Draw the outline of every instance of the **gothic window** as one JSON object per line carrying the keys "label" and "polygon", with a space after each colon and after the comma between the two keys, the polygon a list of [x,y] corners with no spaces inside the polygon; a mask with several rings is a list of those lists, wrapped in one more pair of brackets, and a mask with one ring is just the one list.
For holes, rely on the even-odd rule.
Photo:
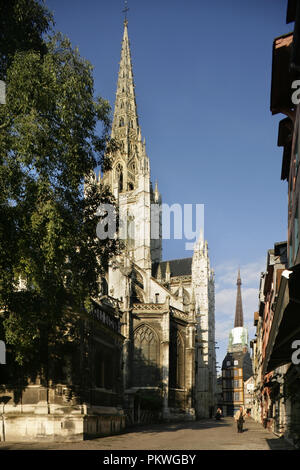
{"label": "gothic window", "polygon": [[130,164],[128,168],[128,180],[129,178],[128,186],[128,190],[133,190],[135,185],[135,168],[136,170],[135,162],[134,162]]}
{"label": "gothic window", "polygon": [[118,182],[118,186],[119,192],[122,192],[123,190],[123,171],[121,163],[116,166],[116,178]]}
{"label": "gothic window", "polygon": [[170,387],[175,388],[184,388],[184,344],[181,336],[179,332],[176,327],[171,328],[170,349]]}
{"label": "gothic window", "polygon": [[133,372],[132,381],[134,386],[157,386],[159,379],[159,369],[158,365],[159,351],[159,345],[157,336],[154,330],[146,325],[144,325],[137,328],[134,333],[133,367]]}
{"label": "gothic window", "polygon": [[119,127],[123,127],[124,125],[124,119],[122,116],[119,121]]}

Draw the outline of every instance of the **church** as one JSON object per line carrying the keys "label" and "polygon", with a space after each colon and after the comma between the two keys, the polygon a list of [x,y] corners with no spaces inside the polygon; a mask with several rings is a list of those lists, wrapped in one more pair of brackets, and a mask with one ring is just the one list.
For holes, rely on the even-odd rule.
{"label": "church", "polygon": [[[119,213],[124,215],[128,230],[122,253],[111,261],[106,277],[102,282],[102,300],[117,299],[122,313],[122,334],[125,338],[123,352],[123,380],[127,418],[133,422],[138,422],[145,396],[151,403],[151,394],[160,398],[163,419],[192,419],[211,416],[215,402],[216,374],[214,297],[214,274],[210,266],[207,243],[201,234],[194,247],[193,257],[162,262],[162,232],[161,211],[155,212],[152,207],[161,208],[162,198],[156,182],[154,190],[150,178],[150,160],[147,155],[145,141],[142,137],[137,110],[127,19],[125,19],[111,136],[118,143],[118,149],[111,157],[111,169],[98,176],[99,184],[108,185],[117,202]],[[153,236],[154,217],[158,223],[157,236]]]}

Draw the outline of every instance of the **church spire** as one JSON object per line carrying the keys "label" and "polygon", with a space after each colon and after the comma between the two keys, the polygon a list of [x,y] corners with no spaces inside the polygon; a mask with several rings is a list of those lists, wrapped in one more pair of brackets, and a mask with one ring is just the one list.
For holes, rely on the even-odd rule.
{"label": "church spire", "polygon": [[242,285],[240,274],[240,269],[238,270],[237,285],[237,292],[236,303],[235,320],[234,327],[243,327],[243,310],[242,306],[241,287],[241,283]]}
{"label": "church spire", "polygon": [[130,46],[128,35],[128,22],[126,17],[124,23],[124,28],[121,53],[121,57],[119,69],[117,88],[112,129],[112,137],[126,138],[124,152],[128,152],[127,144],[129,138],[130,140],[134,137],[138,140],[140,133],[137,110],[135,92],[135,88],[133,76],[131,57]]}

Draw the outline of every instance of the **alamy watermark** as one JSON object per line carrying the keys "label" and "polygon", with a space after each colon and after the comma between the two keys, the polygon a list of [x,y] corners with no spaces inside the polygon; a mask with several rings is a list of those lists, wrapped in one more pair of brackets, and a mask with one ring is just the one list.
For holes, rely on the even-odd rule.
{"label": "alamy watermark", "polygon": [[299,365],[300,363],[300,340],[294,340],[291,346],[292,349],[296,349],[295,350],[292,355],[291,360],[294,365]]}
{"label": "alamy watermark", "polygon": [[300,102],[300,80],[294,80],[291,85],[292,89],[296,89],[292,94],[291,100],[293,104],[298,105]]}
{"label": "alamy watermark", "polygon": [[[138,246],[149,238],[148,224],[150,224],[150,240],[157,240],[161,239],[166,240],[172,239],[179,240],[186,239],[185,250],[193,250],[200,232],[204,233],[204,204],[183,204],[175,203],[171,205],[165,204],[151,204],[149,212],[145,206],[139,207],[135,205],[135,210],[131,209],[125,195],[119,207],[119,227],[118,238],[121,240],[126,240],[131,242]],[[98,209],[97,214],[100,218],[96,230],[98,238],[102,240],[116,238],[117,234],[117,217],[115,207],[110,204],[101,204]]]}

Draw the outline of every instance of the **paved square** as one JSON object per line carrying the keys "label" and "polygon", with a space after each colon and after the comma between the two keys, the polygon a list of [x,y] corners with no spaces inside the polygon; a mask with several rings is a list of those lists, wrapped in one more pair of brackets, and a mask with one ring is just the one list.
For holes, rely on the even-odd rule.
{"label": "paved square", "polygon": [[0,442],[0,450],[38,449],[61,450],[122,450],[271,450],[275,449],[286,450],[293,450],[292,446],[283,439],[278,437],[266,430],[251,418],[247,418],[244,427],[244,431],[241,435],[237,433],[235,421],[231,417],[227,417],[218,422],[214,420],[200,420],[195,422],[154,425],[144,426],[130,430],[124,434],[77,442],[63,443],[54,442],[24,443]]}

